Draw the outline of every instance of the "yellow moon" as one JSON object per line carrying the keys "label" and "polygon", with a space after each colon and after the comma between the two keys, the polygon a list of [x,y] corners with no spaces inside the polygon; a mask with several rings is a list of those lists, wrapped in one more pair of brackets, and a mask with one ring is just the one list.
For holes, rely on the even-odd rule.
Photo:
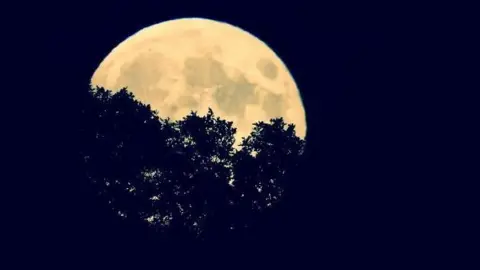
{"label": "yellow moon", "polygon": [[102,86],[115,92],[124,87],[131,91],[139,101],[151,105],[152,109],[157,110],[160,117],[177,120],[182,118],[193,110],[204,116],[209,106],[217,116],[233,122],[237,129],[236,146],[240,143],[242,137],[248,136],[252,129],[252,123],[260,121],[267,121],[272,118],[283,117],[285,122],[295,124],[297,136],[304,138],[307,129],[304,109],[299,91],[294,80],[285,65],[272,49],[256,37],[241,29],[226,23],[200,18],[183,18],[164,22],[143,29],[129,37],[112,50],[101,63],[91,78],[92,85]]}

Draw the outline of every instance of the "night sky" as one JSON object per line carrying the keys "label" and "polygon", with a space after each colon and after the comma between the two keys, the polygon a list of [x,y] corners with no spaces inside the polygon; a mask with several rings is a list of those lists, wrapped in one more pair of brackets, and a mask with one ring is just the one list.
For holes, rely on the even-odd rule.
{"label": "night sky", "polygon": [[[309,158],[297,180],[302,182],[297,189],[295,204],[287,215],[294,216],[297,222],[292,226],[292,235],[285,237],[296,243],[286,245],[294,250],[308,250],[335,257],[385,257],[404,252],[414,252],[433,239],[434,230],[425,222],[435,212],[422,194],[431,187],[427,168],[432,163],[422,158],[435,142],[427,139],[420,133],[435,123],[427,121],[428,115],[418,116],[428,96],[415,90],[428,85],[428,78],[435,76],[426,64],[438,52],[421,42],[437,32],[427,24],[417,24],[424,9],[419,9],[408,15],[396,7],[362,6],[332,7],[312,2],[310,6],[278,1],[265,7],[260,0],[255,4],[226,1],[222,4],[210,4],[182,2],[173,6],[162,1],[145,1],[143,5],[133,1],[95,1],[81,6],[72,5],[53,14],[48,20],[53,31],[48,42],[49,67],[55,79],[55,84],[68,86],[60,97],[75,106],[75,91],[81,91],[88,83],[97,66],[113,47],[140,29],[166,20],[184,17],[201,17],[223,21],[240,27],[266,42],[279,56],[288,67],[301,92],[307,116],[307,151]],[[305,247],[310,244],[316,246],[315,251]]]}

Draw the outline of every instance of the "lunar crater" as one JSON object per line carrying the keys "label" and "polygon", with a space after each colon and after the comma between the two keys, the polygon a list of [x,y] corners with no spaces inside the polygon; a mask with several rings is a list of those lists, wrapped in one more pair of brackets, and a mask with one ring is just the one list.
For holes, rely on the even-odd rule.
{"label": "lunar crater", "polygon": [[278,69],[276,65],[269,59],[262,58],[257,62],[256,66],[263,76],[271,80],[273,80],[277,78],[278,73]]}
{"label": "lunar crater", "polygon": [[202,87],[207,88],[222,84],[227,84],[230,80],[227,75],[224,69],[223,64],[216,60],[215,60],[208,56],[202,57],[189,57],[185,59],[184,64],[184,68],[183,72],[187,83],[192,86],[198,86]]}

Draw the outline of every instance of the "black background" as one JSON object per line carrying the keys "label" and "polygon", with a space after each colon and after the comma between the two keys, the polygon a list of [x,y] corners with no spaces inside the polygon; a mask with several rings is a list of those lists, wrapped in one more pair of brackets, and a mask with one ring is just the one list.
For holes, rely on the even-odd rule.
{"label": "black background", "polygon": [[444,200],[449,195],[441,192],[448,183],[443,179],[453,172],[442,165],[443,155],[449,150],[443,139],[435,135],[446,131],[441,127],[453,119],[436,110],[443,105],[440,100],[452,93],[443,90],[450,82],[441,67],[451,57],[446,50],[452,42],[444,33],[457,31],[449,22],[450,15],[434,7],[370,6],[363,5],[331,6],[321,3],[299,4],[291,2],[248,2],[197,3],[166,1],[84,1],[63,6],[50,5],[42,18],[47,24],[37,29],[47,39],[41,76],[52,85],[62,86],[54,94],[54,106],[48,106],[55,118],[50,128],[42,122],[42,129],[56,130],[47,140],[58,147],[48,147],[49,155],[56,156],[55,171],[50,177],[62,183],[51,189],[50,219],[54,221],[46,238],[57,239],[64,258],[79,257],[89,260],[91,246],[108,246],[106,242],[117,236],[99,237],[107,232],[110,225],[100,224],[82,210],[82,197],[71,178],[76,172],[66,157],[73,154],[67,151],[75,141],[75,120],[68,112],[75,107],[75,93],[84,89],[98,65],[113,47],[140,29],[166,20],[184,17],[203,17],[227,22],[240,27],[266,42],[286,64],[296,81],[301,92],[307,115],[307,143],[309,159],[302,169],[297,180],[295,200],[285,214],[288,225],[280,226],[275,243],[288,258],[303,258],[297,262],[328,266],[339,264],[359,265],[361,261],[395,263],[408,258],[422,258],[434,248],[442,249],[447,237],[442,216],[452,211]]}

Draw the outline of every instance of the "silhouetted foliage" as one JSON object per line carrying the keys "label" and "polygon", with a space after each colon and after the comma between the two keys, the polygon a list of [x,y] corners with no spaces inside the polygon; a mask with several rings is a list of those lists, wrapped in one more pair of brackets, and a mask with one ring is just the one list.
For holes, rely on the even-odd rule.
{"label": "silhouetted foliage", "polygon": [[200,116],[193,112],[178,121],[160,118],[149,106],[138,101],[125,88],[114,94],[110,91],[98,87],[89,89],[84,98],[80,128],[81,138],[79,157],[86,176],[103,202],[123,219],[140,227],[150,227],[163,236],[181,239],[197,238],[202,239],[222,239],[245,234],[266,209],[274,207],[281,199],[288,187],[288,174],[297,166],[306,143],[296,136],[294,124],[287,125],[282,118],[272,119],[269,123],[255,122],[252,133],[243,139],[240,150],[234,148],[236,130],[231,122],[216,117],[210,108],[206,116]]}

